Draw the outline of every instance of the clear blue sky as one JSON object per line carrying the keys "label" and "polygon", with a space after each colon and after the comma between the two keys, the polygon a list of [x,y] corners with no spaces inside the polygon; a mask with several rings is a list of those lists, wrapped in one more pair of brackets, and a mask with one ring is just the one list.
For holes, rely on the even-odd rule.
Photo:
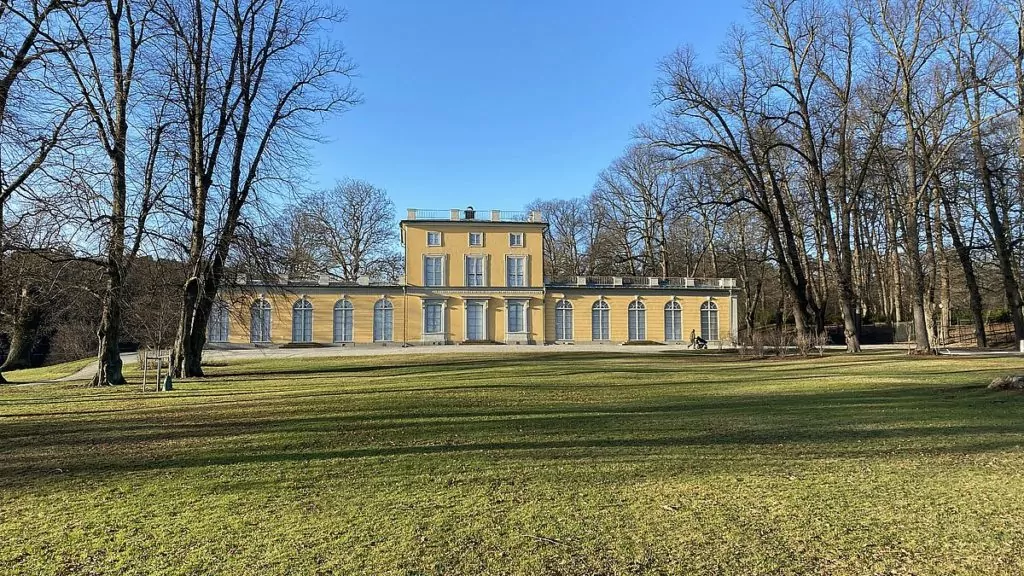
{"label": "clear blue sky", "polygon": [[743,0],[573,1],[453,0],[342,0],[350,19],[337,30],[360,71],[356,83],[366,101],[323,127],[330,142],[314,149],[313,185],[326,186],[343,177],[360,178],[387,189],[402,216],[407,207],[434,208],[464,207],[515,209],[536,198],[572,197],[589,193],[599,172],[624,150],[634,127],[652,117],[652,90],[659,60],[681,45],[692,45],[708,58],[714,58],[732,23],[744,20]]}

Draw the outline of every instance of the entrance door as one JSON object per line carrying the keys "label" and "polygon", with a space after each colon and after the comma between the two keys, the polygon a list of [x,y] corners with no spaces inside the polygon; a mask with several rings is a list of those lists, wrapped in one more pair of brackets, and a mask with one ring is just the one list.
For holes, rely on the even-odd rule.
{"label": "entrance door", "polygon": [[483,302],[474,302],[472,301],[467,303],[466,316],[467,320],[466,335],[466,340],[483,340],[486,338],[485,327],[485,306]]}

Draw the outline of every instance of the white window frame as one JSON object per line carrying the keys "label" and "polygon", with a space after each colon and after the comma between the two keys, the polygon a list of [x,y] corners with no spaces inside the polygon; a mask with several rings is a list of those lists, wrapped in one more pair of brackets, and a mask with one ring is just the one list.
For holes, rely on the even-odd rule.
{"label": "white window frame", "polygon": [[[485,255],[466,255],[464,260],[465,264],[465,286],[470,287],[487,287],[487,259]],[[479,262],[479,272],[471,271],[471,262]],[[479,276],[479,281],[472,280]]]}
{"label": "white window frame", "polygon": [[[610,340],[611,330],[611,308],[607,301],[600,299],[595,302],[591,307],[592,317],[592,341],[604,342]],[[595,312],[599,321],[594,323]],[[595,335],[604,337],[594,338]]]}
{"label": "white window frame", "polygon": [[[425,255],[424,257],[423,280],[424,286],[433,287],[441,287],[445,286],[445,264],[446,258],[442,255]],[[430,267],[430,263],[435,260],[439,262],[437,271],[438,277],[435,282],[431,282],[429,273]]]}
{"label": "white window frame", "polygon": [[[528,257],[524,255],[507,255],[505,260],[506,264],[506,287],[528,287]],[[521,262],[521,273],[517,273],[514,277],[519,279],[519,283],[513,283],[513,273],[512,262]]]}
{"label": "white window frame", "polygon": [[[374,303],[373,314],[373,342],[390,342],[394,341],[394,305],[388,298],[381,298]],[[381,323],[378,319],[378,311],[381,311],[381,320],[391,320]]]}
{"label": "white window frame", "polygon": [[224,300],[216,300],[211,309],[211,314],[208,322],[207,337],[208,342],[213,343],[225,343],[229,341],[230,311],[229,305]]}
{"label": "white window frame", "polygon": [[313,325],[314,309],[312,303],[304,295],[294,302],[292,306],[292,326],[291,341],[294,343],[309,343],[313,342]]}
{"label": "white window frame", "polygon": [[470,336],[470,307],[480,306],[481,337],[475,341],[487,340],[489,336],[489,328],[487,315],[488,311],[488,301],[485,299],[466,299],[463,308],[463,323],[465,332],[464,336],[466,341],[471,341]]}
{"label": "white window frame", "polygon": [[[426,242],[428,247],[438,247],[442,246],[443,241],[443,237],[441,231],[426,231],[427,237]],[[436,235],[436,242],[432,242],[432,235]]]}
{"label": "white window frame", "polygon": [[[506,333],[517,335],[526,335],[529,331],[528,320],[529,300],[512,299],[506,301]],[[512,329],[513,308],[520,310],[519,325],[520,329],[516,330]]]}
{"label": "white window frame", "polygon": [[[354,341],[354,304],[346,298],[341,298],[335,304],[333,308],[332,341],[336,343],[350,343]],[[339,323],[341,328],[339,331]]]}
{"label": "white window frame", "polygon": [[646,325],[646,307],[642,301],[638,300],[633,300],[627,308],[627,324],[628,322],[627,337],[627,341],[643,341],[647,340]]}
{"label": "white window frame", "polygon": [[713,342],[719,340],[719,308],[716,302],[710,299],[701,304],[700,310],[701,336],[705,341]]}
{"label": "white window frame", "polygon": [[555,305],[555,341],[566,342],[574,340],[574,308],[571,302],[562,297]]}
{"label": "white window frame", "polygon": [[[273,314],[271,305],[266,299],[261,297],[250,306],[250,343],[267,343],[272,342]],[[257,339],[257,335],[253,329],[255,325],[253,314],[258,309],[260,312],[260,321],[259,336],[264,336],[264,338]]]}
{"label": "white window frame", "polygon": [[[423,301],[423,334],[435,336],[444,334],[446,330],[445,321],[445,305],[443,300],[437,299],[428,299]],[[437,319],[438,325],[435,330],[428,330],[428,309],[435,307],[439,308]]]}
{"label": "white window frame", "polygon": [[[664,310],[665,318],[665,341],[670,342],[678,342],[683,340],[682,305],[674,299],[666,303]],[[678,327],[678,332],[674,329]]]}
{"label": "white window frame", "polygon": [[[483,247],[484,243],[484,232],[468,232],[468,245],[471,247]],[[474,243],[474,236],[478,237],[478,242]]]}
{"label": "white window frame", "polygon": [[509,246],[519,248],[525,247],[525,234],[522,232],[509,232]]}

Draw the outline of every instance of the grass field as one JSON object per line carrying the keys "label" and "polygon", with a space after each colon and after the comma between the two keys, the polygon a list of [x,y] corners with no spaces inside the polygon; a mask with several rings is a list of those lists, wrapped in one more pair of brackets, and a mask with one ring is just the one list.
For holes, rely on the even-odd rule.
{"label": "grass field", "polygon": [[175,392],[142,394],[136,386],[92,390],[65,384],[0,388],[0,574],[1022,574],[1024,566],[1024,395],[984,390],[994,375],[1024,372],[1021,359],[912,358],[894,353],[818,359],[744,361],[728,355],[562,353],[481,355],[390,356],[251,362],[211,367],[208,381],[178,382]]}
{"label": "grass field", "polygon": [[42,367],[6,372],[4,372],[4,378],[12,383],[51,382],[73,375],[86,366],[97,361],[95,358],[89,358]]}

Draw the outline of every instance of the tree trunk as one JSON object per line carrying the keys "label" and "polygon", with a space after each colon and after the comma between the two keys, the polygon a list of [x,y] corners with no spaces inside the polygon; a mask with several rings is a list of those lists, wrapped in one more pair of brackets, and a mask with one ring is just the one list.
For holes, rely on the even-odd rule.
{"label": "tree trunk", "polygon": [[965,244],[958,224],[951,209],[951,203],[943,189],[939,189],[939,196],[943,204],[943,210],[947,224],[947,229],[956,254],[964,273],[965,282],[968,292],[970,308],[978,347],[983,348],[988,346],[984,320],[982,299],[969,248]]}
{"label": "tree trunk", "polygon": [[91,385],[95,386],[124,384],[125,380],[122,373],[122,362],[120,357],[119,342],[121,326],[121,311],[122,303],[121,284],[119,278],[110,278],[107,285],[100,325],[97,334],[99,342],[97,374],[93,378]]}
{"label": "tree trunk", "polygon": [[1005,300],[1013,322],[1016,341],[1024,340],[1024,309],[1020,289],[1015,272],[1013,250],[1008,238],[1006,227],[995,197],[995,186],[992,180],[992,174],[981,146],[980,133],[973,138],[975,154],[979,169],[987,216],[992,233],[994,247],[1000,271]]}
{"label": "tree trunk", "polygon": [[184,308],[188,308],[188,313],[179,327],[174,353],[174,360],[175,372],[179,377],[194,378],[205,376],[202,366],[202,359],[203,351],[206,341],[206,331],[216,292],[206,288],[211,285],[212,279],[207,277],[205,282],[200,283],[197,278],[192,278],[186,283]]}
{"label": "tree trunk", "polygon": [[[5,274],[4,273],[6,253],[5,235],[4,202],[2,198],[0,198],[0,283],[6,282]],[[7,382],[0,369],[0,384],[8,383]],[[0,306],[0,319],[4,316],[5,312]]]}
{"label": "tree trunk", "polygon": [[915,336],[915,348],[918,353],[928,353],[932,352],[928,331],[928,325],[925,308],[926,280],[921,260],[919,241],[920,237],[916,207],[912,212],[909,208],[906,217],[906,230],[904,246],[911,273],[912,293],[911,302]]}
{"label": "tree trunk", "polygon": [[926,291],[924,297],[924,302],[926,314],[925,318],[928,329],[929,340],[933,345],[938,342],[938,334],[939,330],[936,321],[936,300],[935,295],[937,286],[938,264],[939,260],[936,245],[936,236],[937,232],[933,226],[931,209],[932,203],[930,198],[922,207],[922,214],[924,226],[925,254],[927,260],[930,264],[926,277]]}
{"label": "tree trunk", "polygon": [[31,367],[32,353],[44,311],[35,305],[30,293],[27,289],[23,289],[16,308],[12,325],[10,344],[6,360],[0,367],[0,371],[8,371],[29,368]]}
{"label": "tree trunk", "polygon": [[192,339],[195,311],[199,296],[200,286],[199,278],[195,274],[184,283],[182,302],[171,361],[172,369],[175,377],[202,377],[201,358],[197,361]]}

